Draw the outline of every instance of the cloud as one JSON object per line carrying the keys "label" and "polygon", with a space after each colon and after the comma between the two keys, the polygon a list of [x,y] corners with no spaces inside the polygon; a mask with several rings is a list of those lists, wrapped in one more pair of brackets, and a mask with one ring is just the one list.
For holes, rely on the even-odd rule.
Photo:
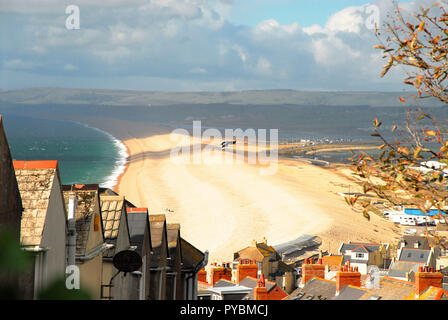
{"label": "cloud", "polygon": [[[18,0],[12,1],[0,0],[0,55],[5,69],[24,71],[20,73],[9,73],[7,84],[0,82],[0,86],[19,87],[25,84],[20,78],[26,73],[27,84],[34,86],[48,85],[52,78],[58,86],[75,86],[67,71],[75,71],[79,81],[77,85],[88,85],[142,89],[191,90],[257,89],[276,88],[342,90],[395,90],[401,88],[400,74],[392,72],[384,79],[378,80],[384,60],[372,47],[376,42],[373,32],[366,27],[366,21],[369,17],[366,5],[346,8],[333,14],[324,25],[301,26],[299,21],[284,25],[275,19],[262,21],[254,27],[233,24],[226,19],[226,10],[233,5],[231,0],[145,0],[79,1],[81,29],[68,31],[65,27],[65,7],[70,1],[51,0],[33,1]],[[392,8],[389,0],[377,0],[371,3],[379,8],[383,20]],[[403,4],[404,10],[415,10],[424,0]]]}
{"label": "cloud", "polygon": [[3,64],[4,68],[14,70],[28,70],[33,69],[36,65],[36,64],[30,61],[24,61],[20,59],[14,59],[10,60],[6,60]]}
{"label": "cloud", "polygon": [[80,69],[76,66],[71,64],[67,64],[65,65],[64,66],[64,70],[69,71],[76,71]]}

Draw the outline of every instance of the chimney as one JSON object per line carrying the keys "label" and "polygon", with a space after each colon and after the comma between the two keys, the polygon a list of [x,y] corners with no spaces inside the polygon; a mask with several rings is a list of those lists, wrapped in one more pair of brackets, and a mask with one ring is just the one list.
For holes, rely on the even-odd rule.
{"label": "chimney", "polygon": [[241,259],[240,258],[238,266],[237,264],[237,266],[235,283],[239,285],[240,281],[249,276],[256,278],[258,277],[258,267],[255,260]]}
{"label": "chimney", "polygon": [[265,282],[263,274],[261,274],[261,275],[257,282],[257,287],[254,288],[254,300],[268,300],[268,294],[267,289],[265,286]]}
{"label": "chimney", "polygon": [[361,285],[361,273],[358,272],[358,267],[352,268],[347,260],[347,264],[341,268],[341,271],[337,272],[336,277],[336,295],[338,295],[342,289],[348,285],[350,285],[360,287]]}
{"label": "chimney", "polygon": [[232,276],[232,272],[231,268],[228,267],[223,264],[222,266],[217,266],[215,262],[214,264],[210,269],[210,280],[209,284],[213,286],[215,285],[215,283],[222,279],[226,280],[231,281]]}
{"label": "chimney", "polygon": [[322,259],[318,259],[318,263],[317,264],[313,264],[311,257],[310,259],[305,259],[303,264],[302,265],[302,273],[300,287],[303,287],[310,280],[315,277],[323,279],[325,279],[325,267],[322,263]]}
{"label": "chimney", "polygon": [[425,290],[431,286],[442,288],[443,274],[439,272],[434,272],[434,269],[427,266],[425,267],[419,267],[419,271],[415,273],[415,290],[417,295],[421,295]]}
{"label": "chimney", "polygon": [[205,282],[206,284],[207,280],[207,273],[205,269],[206,268],[202,268],[198,273],[198,281]]}

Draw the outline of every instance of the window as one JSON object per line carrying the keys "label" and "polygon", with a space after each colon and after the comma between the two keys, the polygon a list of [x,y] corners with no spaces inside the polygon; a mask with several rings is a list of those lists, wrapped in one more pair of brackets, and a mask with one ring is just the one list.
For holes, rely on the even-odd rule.
{"label": "window", "polygon": [[364,254],[362,253],[356,253],[356,258],[362,258],[360,259],[364,258]]}

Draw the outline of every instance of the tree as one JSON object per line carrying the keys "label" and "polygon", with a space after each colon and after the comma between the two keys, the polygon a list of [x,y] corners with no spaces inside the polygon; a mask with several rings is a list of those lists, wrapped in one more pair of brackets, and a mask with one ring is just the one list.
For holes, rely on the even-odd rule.
{"label": "tree", "polygon": [[[425,112],[418,104],[418,100],[432,97],[448,104],[448,64],[447,60],[448,48],[448,16],[444,7],[436,3],[428,8],[420,7],[420,12],[410,15],[405,15],[395,2],[395,10],[381,28],[377,27],[375,32],[380,45],[373,47],[382,51],[388,62],[384,65],[381,78],[393,68],[400,68],[406,76],[404,83],[414,87],[417,93],[414,97],[418,108],[407,110],[407,116],[404,126],[394,126],[391,133],[381,129],[382,121],[374,119],[374,131],[371,136],[377,137],[382,143],[379,156],[375,157],[366,153],[362,153],[353,158],[353,173],[362,180],[364,193],[372,193],[390,204],[397,205],[414,205],[424,212],[436,209],[438,213],[434,218],[444,219],[443,210],[448,203],[447,179],[448,173],[448,129],[432,115]],[[361,206],[364,216],[369,219],[373,203],[359,201],[359,197],[346,198],[347,203],[352,207]],[[403,97],[398,97],[407,109],[407,102]]]}

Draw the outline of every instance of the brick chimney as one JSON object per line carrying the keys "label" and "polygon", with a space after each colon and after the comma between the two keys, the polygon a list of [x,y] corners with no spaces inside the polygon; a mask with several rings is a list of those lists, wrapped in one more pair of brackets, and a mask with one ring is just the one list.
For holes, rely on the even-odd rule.
{"label": "brick chimney", "polygon": [[350,267],[350,263],[348,260],[345,266],[341,267],[341,269],[336,275],[336,295],[338,295],[341,290],[348,285],[350,285],[360,287],[361,285],[361,273],[358,272],[358,267],[354,267],[356,268]]}
{"label": "brick chimney", "polygon": [[230,267],[224,263],[220,266],[219,266],[215,263],[211,266],[210,271],[210,280],[209,284],[213,286],[217,282],[222,279],[226,280],[231,281],[232,275],[232,271]]}
{"label": "brick chimney", "polygon": [[419,271],[415,273],[415,290],[417,295],[421,295],[425,290],[431,286],[442,288],[443,274],[439,272],[434,272],[434,269],[427,266],[424,267],[419,267]]}
{"label": "brick chimney", "polygon": [[257,287],[254,288],[254,300],[268,300],[268,294],[267,289],[265,286],[265,282],[263,274],[261,274],[261,275],[257,282]]}
{"label": "brick chimney", "polygon": [[322,259],[318,259],[318,263],[316,264],[313,263],[311,258],[309,259],[305,259],[303,264],[302,265],[302,273],[300,287],[303,287],[310,280],[315,277],[325,279],[325,267],[322,263]]}
{"label": "brick chimney", "polygon": [[250,276],[254,278],[258,278],[258,267],[255,260],[244,259],[240,259],[238,264],[237,266],[235,284],[239,284],[241,280],[242,280],[248,276]]}
{"label": "brick chimney", "polygon": [[206,284],[207,280],[207,273],[205,269],[206,268],[202,268],[198,273],[198,281],[205,282]]}

